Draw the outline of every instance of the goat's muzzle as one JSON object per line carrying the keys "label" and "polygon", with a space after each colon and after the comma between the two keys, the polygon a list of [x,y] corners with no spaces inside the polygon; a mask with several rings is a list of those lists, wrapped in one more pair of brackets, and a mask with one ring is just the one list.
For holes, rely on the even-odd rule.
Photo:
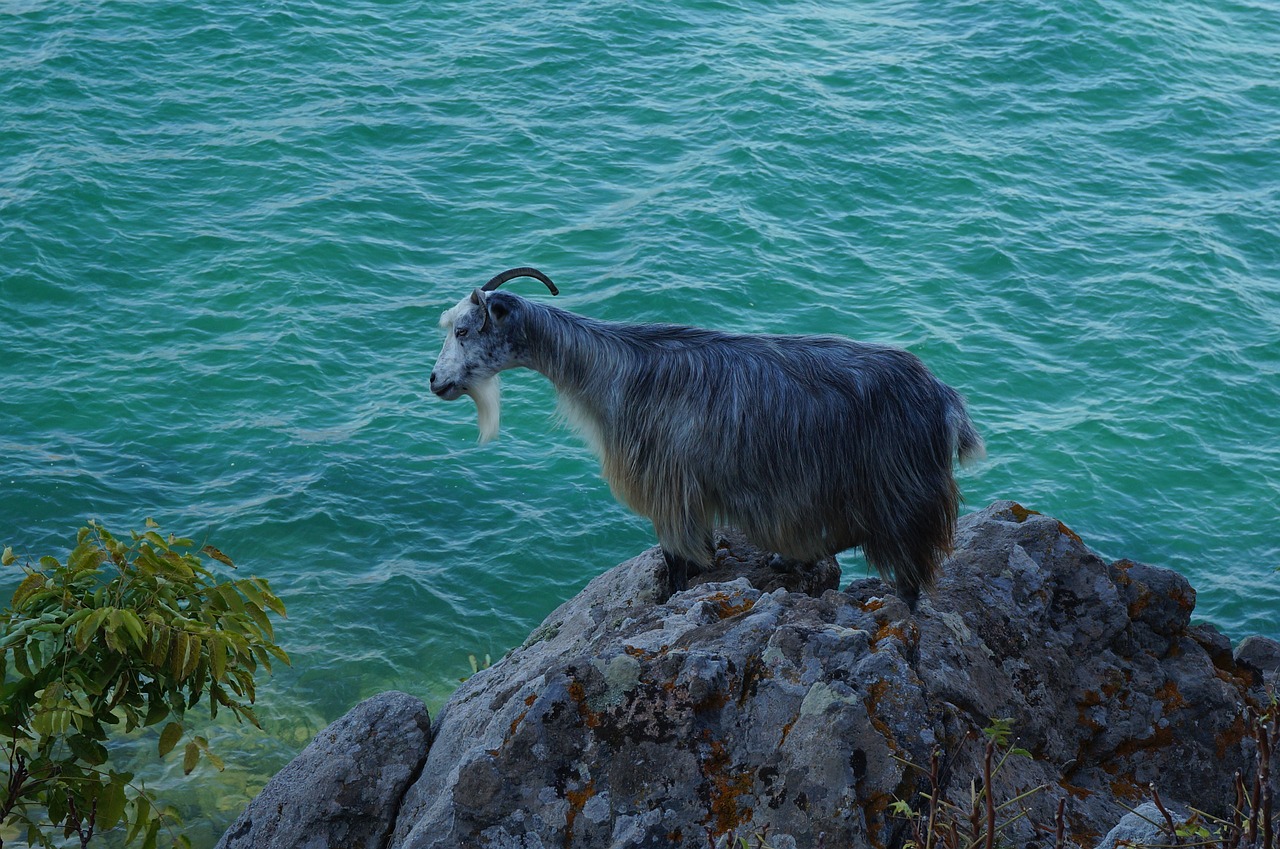
{"label": "goat's muzzle", "polygon": [[435,372],[432,372],[430,379],[430,387],[432,392],[444,400],[449,401],[456,400],[464,394],[464,389],[458,385],[455,381],[439,381]]}

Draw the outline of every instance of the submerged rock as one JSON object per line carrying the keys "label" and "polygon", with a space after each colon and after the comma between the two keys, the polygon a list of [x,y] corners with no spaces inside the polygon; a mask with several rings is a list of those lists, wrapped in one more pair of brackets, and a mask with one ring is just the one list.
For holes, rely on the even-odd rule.
{"label": "submerged rock", "polygon": [[[1067,840],[1092,847],[1157,783],[1166,802],[1222,813],[1234,802],[1231,774],[1250,767],[1248,712],[1262,697],[1259,669],[1233,657],[1229,642],[1210,627],[1189,625],[1196,594],[1173,572],[1127,561],[1106,564],[1063,524],[1007,501],[961,520],[955,550],[936,589],[922,598],[914,615],[879,579],[856,580],[843,593],[832,589],[834,563],[776,589],[777,564],[733,534],[724,535],[716,573],[662,601],[663,557],[654,548],[600,576],[549,616],[521,647],[464,683],[440,712],[421,773],[403,795],[385,845],[399,849],[458,847],[707,847],[737,836],[766,835],[769,846],[877,847],[898,845],[910,835],[893,803],[921,806],[931,757],[938,751],[937,780],[954,799],[967,798],[973,779],[983,775],[984,729],[996,718],[1009,718],[1015,744],[1031,754],[1007,759],[992,779],[998,800],[1038,787],[1019,804],[1028,813],[1004,832],[1012,846],[1050,846],[1058,802],[1065,800]],[[352,845],[305,840],[300,831],[294,846]]]}

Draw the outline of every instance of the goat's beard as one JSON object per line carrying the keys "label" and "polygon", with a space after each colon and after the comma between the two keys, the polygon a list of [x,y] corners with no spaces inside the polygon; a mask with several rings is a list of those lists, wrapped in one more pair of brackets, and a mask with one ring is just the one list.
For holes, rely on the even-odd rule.
{"label": "goat's beard", "polygon": [[499,378],[496,374],[473,384],[466,392],[476,403],[479,432],[479,443],[483,444],[495,438],[499,431],[501,392]]}

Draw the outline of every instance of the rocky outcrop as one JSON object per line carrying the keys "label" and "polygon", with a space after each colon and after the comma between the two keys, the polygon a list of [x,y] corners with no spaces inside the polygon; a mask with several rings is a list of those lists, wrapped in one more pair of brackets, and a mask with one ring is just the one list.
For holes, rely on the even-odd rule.
{"label": "rocky outcrop", "polygon": [[430,723],[424,703],[403,693],[389,692],[366,700],[321,732],[299,756],[275,776],[220,840],[216,849],[321,849],[328,847],[351,849],[376,849],[384,845],[407,786],[418,776],[430,742]]}
{"label": "rocky outcrop", "polygon": [[[1019,804],[1028,813],[1004,832],[1011,845],[1045,847],[1061,800],[1068,842],[1091,848],[1145,797],[1153,781],[1167,802],[1222,813],[1234,802],[1231,774],[1250,769],[1249,711],[1260,706],[1262,673],[1274,644],[1254,644],[1239,661],[1225,638],[1210,626],[1189,624],[1196,597],[1188,583],[1174,572],[1127,561],[1106,564],[1058,521],[1003,501],[961,520],[955,551],[936,590],[922,599],[914,615],[880,580],[862,579],[836,592],[832,564],[789,579],[764,555],[730,534],[720,541],[719,569],[685,592],[661,600],[662,559],[656,548],[602,575],[553,613],[520,647],[461,686],[440,713],[421,774],[405,792],[385,844],[399,849],[458,847],[705,847],[735,836],[767,835],[769,846],[877,847],[899,845],[908,832],[893,803],[919,805],[932,755],[940,752],[936,779],[955,799],[966,795],[983,768],[983,727],[1007,717],[1016,745],[1030,755],[1007,758],[991,782],[999,799],[1038,787]],[[347,845],[304,841],[300,831],[294,845]]]}

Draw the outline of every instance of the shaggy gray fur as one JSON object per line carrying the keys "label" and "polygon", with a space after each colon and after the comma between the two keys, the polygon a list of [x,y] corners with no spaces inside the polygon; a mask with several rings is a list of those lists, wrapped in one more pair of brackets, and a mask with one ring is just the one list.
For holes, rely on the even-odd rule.
{"label": "shaggy gray fur", "polygon": [[432,375],[432,391],[451,400],[505,368],[527,367],[546,375],[557,389],[564,412],[601,458],[603,473],[619,500],[652,521],[670,567],[673,589],[683,588],[687,570],[704,568],[711,560],[711,528],[718,522],[739,527],[758,545],[804,563],[857,546],[909,602],[931,585],[941,560],[951,548],[959,497],[952,473],[953,458],[980,457],[983,448],[959,394],[935,378],[915,356],[895,348],[864,344],[837,337],[734,334],[680,326],[613,323],[591,319],[507,293],[476,291],[444,317],[453,332]]}

